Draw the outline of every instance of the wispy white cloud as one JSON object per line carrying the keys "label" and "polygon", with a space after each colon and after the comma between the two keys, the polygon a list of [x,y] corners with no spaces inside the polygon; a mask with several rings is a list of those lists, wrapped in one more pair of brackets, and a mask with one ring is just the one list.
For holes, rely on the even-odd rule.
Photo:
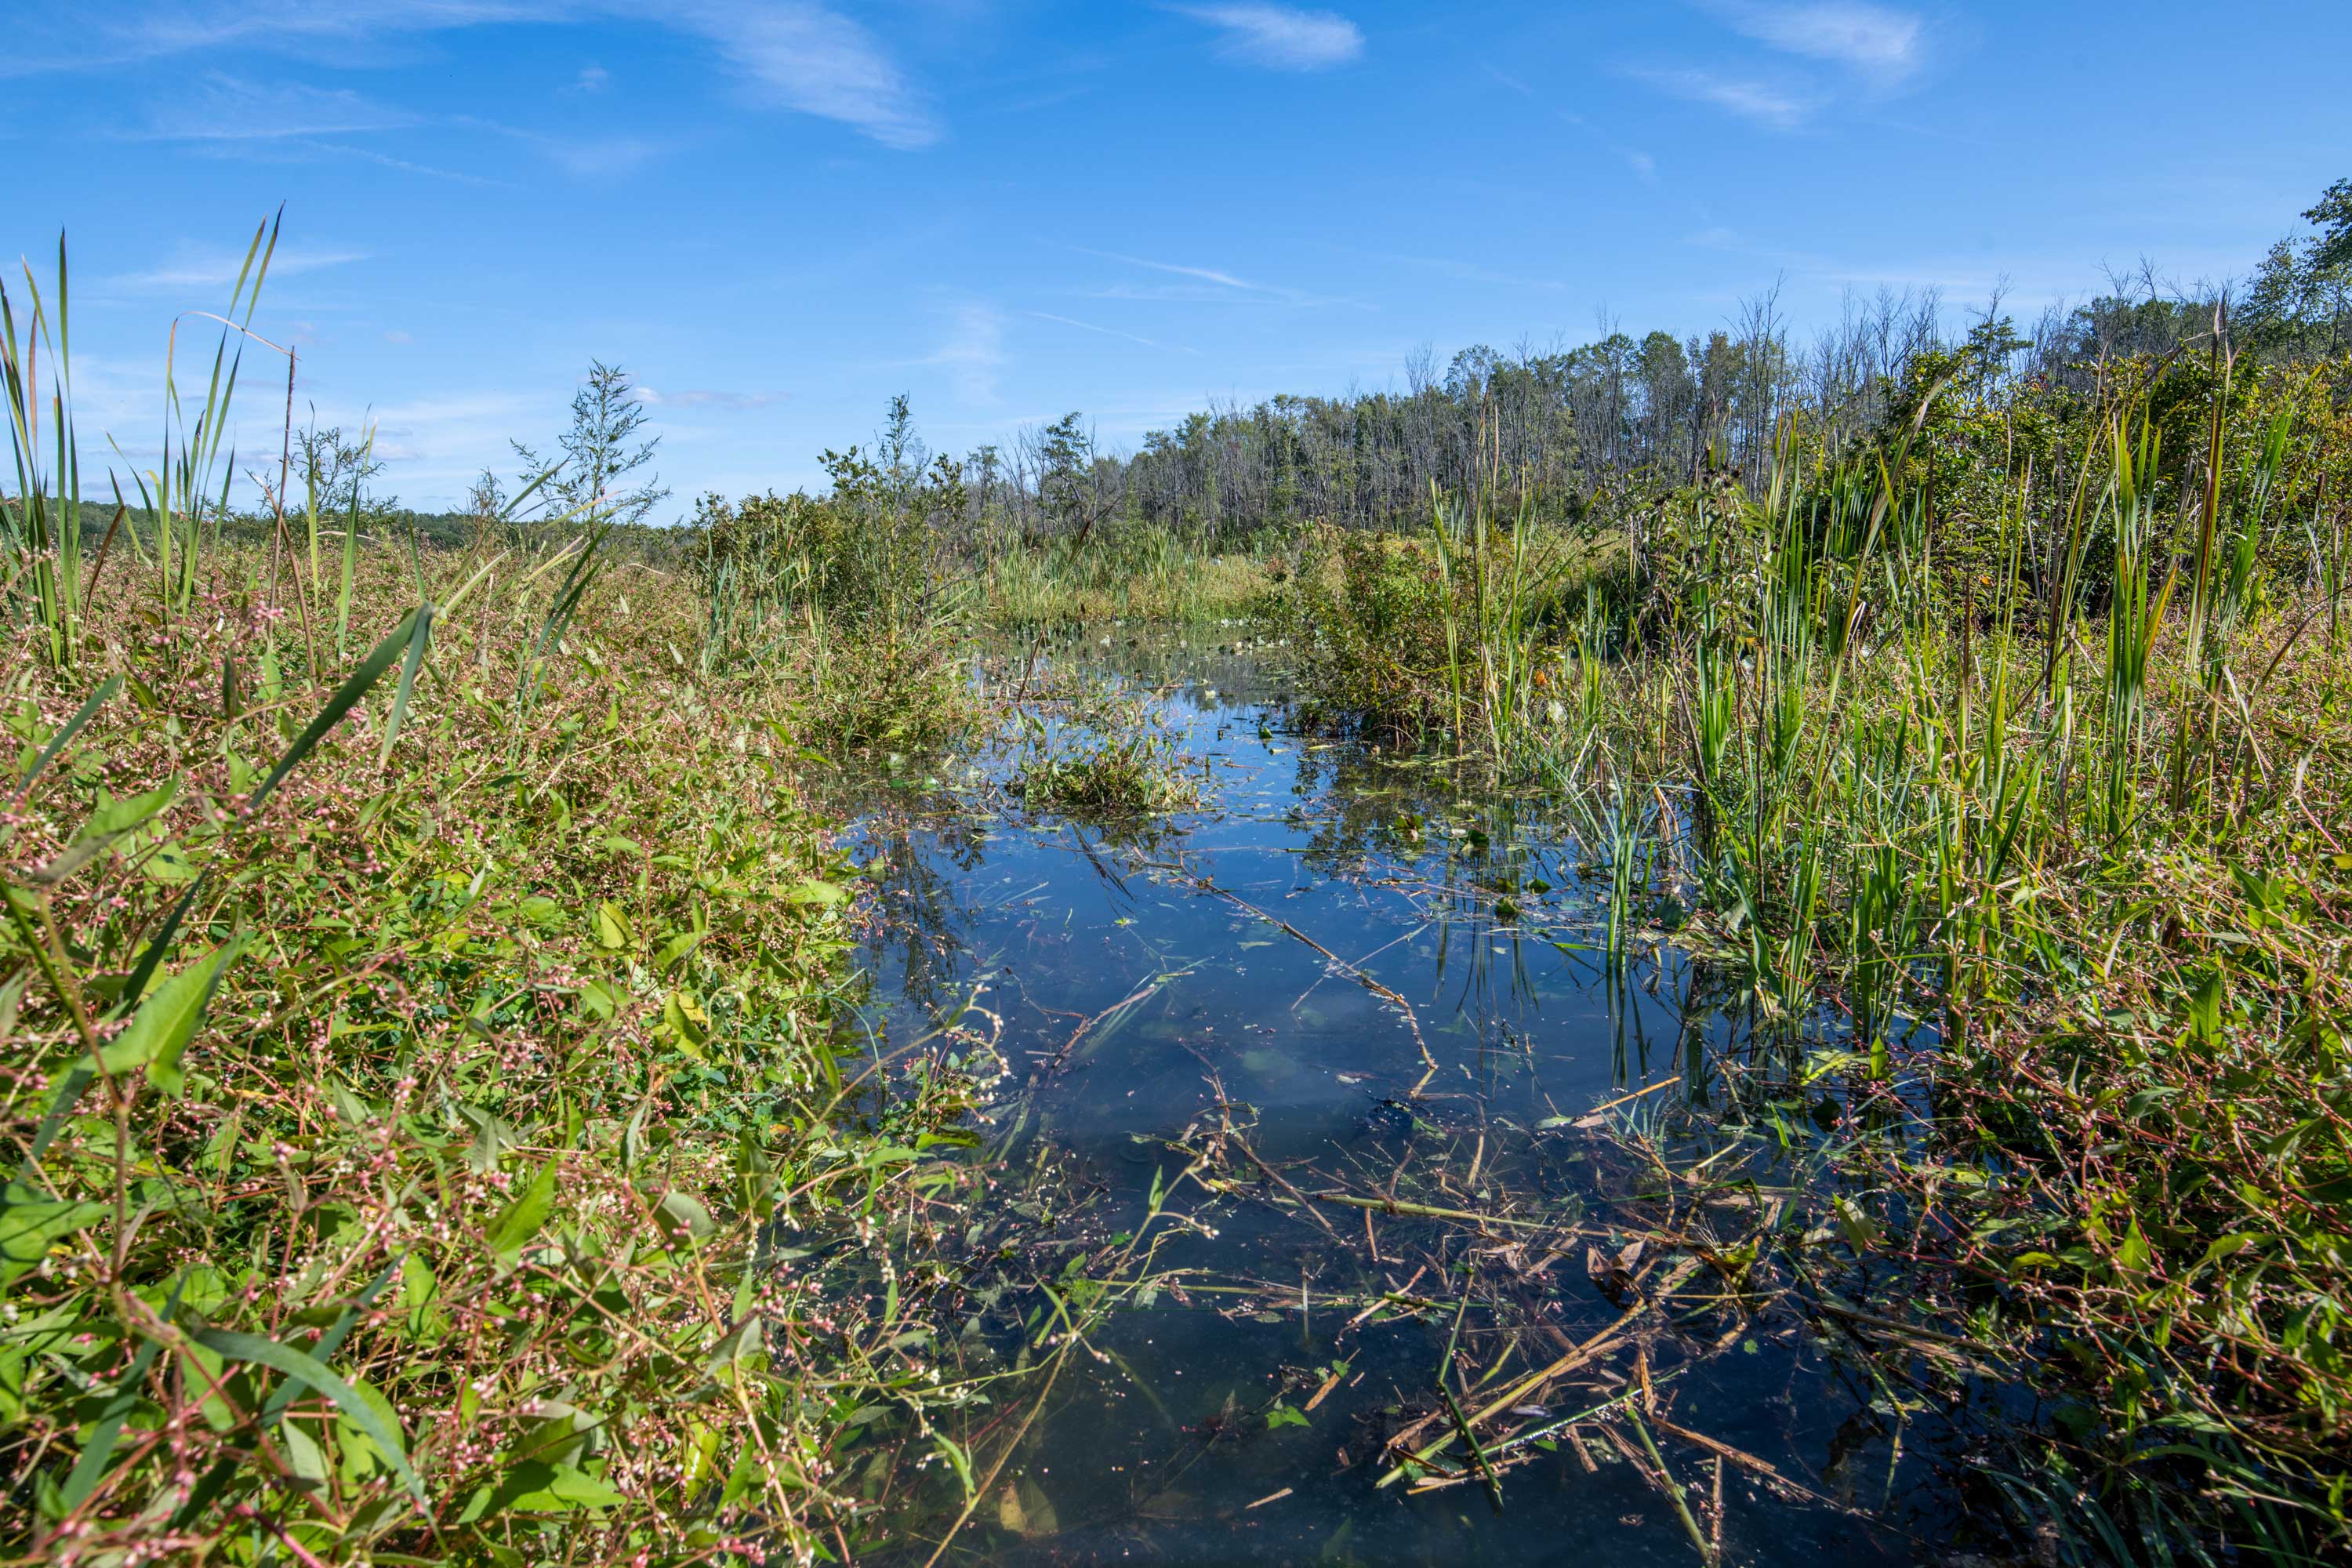
{"label": "wispy white cloud", "polygon": [[[233,286],[247,263],[246,253],[182,246],[170,261],[144,271],[104,279],[103,285],[121,289],[148,290],[227,288]],[[367,260],[370,253],[351,249],[304,249],[280,246],[269,258],[269,277],[282,278]]]}
{"label": "wispy white cloud", "polygon": [[320,140],[323,137],[450,125],[493,133],[535,149],[569,173],[584,177],[612,177],[635,171],[666,150],[660,144],[632,135],[575,137],[536,132],[465,114],[434,120],[374,102],[350,89],[323,89],[300,84],[256,83],[221,73],[208,75],[192,97],[129,134],[137,139],[185,142],[218,155],[293,162],[321,154],[353,158],[407,173],[471,184],[496,184],[503,182],[404,159],[368,147]]}
{"label": "wispy white cloud", "polygon": [[1045,311],[1028,310],[1023,313],[1033,318],[1094,333],[1118,338],[1156,350],[1198,355],[1200,351],[1181,345],[1163,343],[1143,336]]}
{"label": "wispy white cloud", "polygon": [[610,72],[601,65],[591,63],[582,68],[575,79],[574,86],[576,89],[584,92],[595,92],[601,90],[610,83]]}
{"label": "wispy white cloud", "polygon": [[368,148],[348,144],[320,142],[304,139],[292,143],[304,151],[334,156],[348,157],[400,172],[469,184],[494,186],[508,185],[509,182],[405,160]]}
{"label": "wispy white cloud", "polygon": [[641,400],[647,405],[667,408],[714,408],[728,411],[738,411],[766,406],[789,400],[790,394],[778,392],[742,392],[704,389],[692,389],[666,393],[646,386],[636,388]]}
{"label": "wispy white cloud", "polygon": [[1734,5],[1720,9],[1727,24],[1746,36],[1789,53],[1852,68],[1878,85],[1890,87],[1916,71],[1924,62],[1926,28],[1921,16],[1852,0],[1819,0],[1815,3],[1789,5]]}
{"label": "wispy white cloud", "polygon": [[1262,286],[1221,270],[1160,261],[1118,253],[1077,247],[1085,253],[1132,266],[1213,283],[1221,287],[1238,290],[1265,292]]}
{"label": "wispy white cloud", "polygon": [[466,391],[410,400],[370,410],[340,405],[323,405],[317,411],[320,420],[350,430],[374,426],[376,455],[400,466],[394,470],[404,484],[423,483],[442,493],[457,494],[485,460],[508,461],[508,455],[485,439],[485,432],[502,432],[520,427],[552,405],[547,396],[519,392]]}
{"label": "wispy white cloud", "polygon": [[709,39],[743,75],[757,95],[782,107],[848,124],[887,147],[918,150],[939,141],[940,125],[889,55],[863,26],[819,5],[796,3],[748,5],[723,0],[676,12],[680,23]]}
{"label": "wispy white cloud", "polygon": [[48,70],[100,68],[220,48],[265,45],[280,49],[312,50],[392,36],[495,24],[559,20],[583,8],[570,0],[341,0],[327,5],[306,0],[100,0],[94,4],[58,9],[52,17],[27,17],[13,50],[0,64],[0,76],[32,74]]}
{"label": "wispy white cloud", "polygon": [[486,131],[536,150],[569,174],[581,178],[614,178],[628,174],[648,163],[667,149],[662,143],[630,134],[572,136],[539,132],[464,115],[451,122]]}
{"label": "wispy white cloud", "polygon": [[1816,108],[1814,100],[1759,79],[1724,76],[1706,69],[1689,68],[1671,69],[1636,68],[1629,74],[1661,89],[1690,100],[1709,104],[1774,129],[1788,130],[1801,124]]}
{"label": "wispy white cloud", "polygon": [[1364,52],[1365,38],[1353,22],[1335,13],[1266,4],[1179,5],[1171,8],[1221,30],[1219,53],[1228,58],[1276,68],[1305,71],[1328,68],[1353,61]]}
{"label": "wispy white cloud", "polygon": [[1298,289],[1256,281],[1221,269],[1159,260],[1072,245],[1076,252],[1189,280],[1181,283],[1150,286],[1120,283],[1085,291],[1089,299],[1141,301],[1208,303],[1281,308],[1341,306],[1366,308],[1361,300],[1311,293]]}
{"label": "wispy white cloud", "polygon": [[[561,25],[609,15],[667,26],[705,41],[767,104],[845,123],[887,147],[918,148],[934,143],[941,134],[936,118],[883,45],[860,23],[814,0],[697,0],[650,10],[624,0],[341,0],[323,5],[309,0],[114,0],[113,4],[75,8],[70,17],[26,26],[0,61],[0,78],[57,70],[104,69],[153,59],[232,48],[310,55],[382,40],[497,24]],[[311,133],[383,128],[343,115],[344,123],[312,123]],[[591,89],[603,83],[601,68],[590,67],[576,85]],[[181,113],[184,135],[199,117]]]}
{"label": "wispy white cloud", "polygon": [[136,138],[171,141],[236,142],[308,137],[398,129],[416,125],[420,118],[413,112],[377,103],[351,89],[327,89],[298,82],[256,82],[221,71],[201,77],[191,92],[173,95],[167,105],[152,110],[142,126],[131,133]]}
{"label": "wispy white cloud", "polygon": [[982,304],[967,304],[954,310],[953,324],[946,340],[935,353],[913,363],[944,370],[957,396],[968,405],[989,405],[998,401],[1006,356],[1003,348],[1003,316],[996,308]]}

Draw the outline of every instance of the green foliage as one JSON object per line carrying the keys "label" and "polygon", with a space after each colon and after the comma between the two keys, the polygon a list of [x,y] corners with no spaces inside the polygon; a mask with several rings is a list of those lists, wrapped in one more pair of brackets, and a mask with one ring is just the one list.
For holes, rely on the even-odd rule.
{"label": "green foliage", "polygon": [[969,723],[971,709],[958,659],[961,637],[974,602],[969,581],[953,568],[949,521],[961,517],[967,502],[959,468],[946,458],[928,462],[904,395],[892,400],[888,424],[871,457],[857,448],[824,454],[834,489],[824,500],[770,493],[730,504],[714,494],[699,502],[687,547],[705,607],[699,668],[707,673],[794,669],[808,686],[809,733],[847,746],[932,746]]}
{"label": "green foliage", "polygon": [[[146,553],[71,617],[19,595],[0,710],[13,757],[0,884],[0,1138],[9,1160],[0,1200],[0,1541],[15,1561],[112,1561],[131,1553],[227,1562],[741,1560],[753,1535],[772,1552],[861,1548],[871,1499],[838,1459],[857,1436],[971,1402],[974,1387],[932,1364],[933,1329],[909,1280],[968,1177],[923,1149],[964,1142],[963,1116],[999,1069],[984,1040],[955,1034],[919,1074],[861,1078],[845,1024],[859,879],[799,793],[800,733],[816,724],[787,663],[706,679],[682,659],[709,613],[676,579],[605,553],[608,534],[517,525],[543,474],[496,507],[461,550],[426,553],[360,538],[273,555],[226,534],[196,485],[232,371],[149,503]],[[53,485],[26,483],[10,521],[37,520]],[[32,537],[7,540],[17,583]]]}
{"label": "green foliage", "polygon": [[[2043,1425],[1996,1423],[1999,1498],[2026,1531],[2060,1518],[2062,1548],[2084,1560],[2218,1561],[2231,1542],[2284,1560],[2325,1560],[2352,1547],[2345,1448],[2352,1402],[2342,1302],[2352,1295],[2352,1142],[2344,1135],[2352,984],[2352,860],[2336,825],[2352,817],[2352,661],[2316,629],[2336,623],[2346,427],[2325,387],[2336,367],[2233,369],[2218,351],[2200,363],[2121,366],[2109,399],[2083,408],[2036,394],[1996,409],[1974,393],[1965,361],[1926,362],[1912,414],[1838,458],[1791,422],[1773,484],[1759,496],[1724,475],[1624,518],[1625,556],[1587,580],[1588,615],[1480,616],[1454,530],[1428,549],[1360,536],[1336,541],[1290,599],[1304,680],[1326,713],[1396,731],[1444,726],[1499,770],[1538,778],[1583,813],[1588,853],[1611,868],[1611,952],[1661,859],[1683,864],[1703,906],[1679,939],[1755,1030],[1717,1130],[1814,1144],[1839,1183],[1819,1228],[1898,1286],[1905,1307],[2002,1353],[2057,1415]],[[1504,702],[1496,673],[1532,666],[1559,706]],[[2302,563],[2283,516],[2313,517]]]}
{"label": "green foliage", "polygon": [[1133,815],[1182,810],[1199,804],[1198,769],[1183,756],[1164,719],[1147,700],[1121,690],[1078,691],[1068,711],[1049,723],[1024,709],[1026,755],[1014,774],[1013,788],[1031,808],[1086,814]]}
{"label": "green foliage", "polygon": [[1496,521],[1484,503],[1437,500],[1433,507],[1427,542],[1325,530],[1307,546],[1299,572],[1280,600],[1279,618],[1297,646],[1304,689],[1323,712],[1402,742],[1441,730],[1459,745],[1507,751],[1557,702],[1558,653],[1546,646],[1570,625],[1569,573],[1583,556],[1578,542],[1523,513],[1508,523]]}
{"label": "green foliage", "polygon": [[[468,672],[531,641],[541,612],[517,602],[487,619],[497,652],[467,646],[485,624],[460,614],[440,623],[405,727],[389,735],[398,658],[371,660],[350,700],[248,717],[118,694],[43,769],[13,830],[5,1016],[15,1081],[5,1130],[17,1167],[0,1214],[8,1321],[0,1333],[0,1432],[25,1491],[9,1538],[37,1555],[171,1535],[241,1561],[288,1540],[328,1562],[393,1551],[491,1562],[595,1542],[595,1555],[705,1558],[752,1512],[790,1534],[849,1501],[824,1458],[858,1397],[803,1381],[844,1352],[896,1407],[961,1397],[923,1375],[908,1303],[887,1309],[850,1284],[877,1267],[861,1248],[823,1268],[796,1268],[757,1245],[763,1226],[789,1223],[808,1243],[870,1228],[892,1249],[905,1194],[945,1194],[961,1178],[928,1161],[873,1162],[884,1141],[834,1127],[848,1104],[833,1043],[855,878],[796,798],[775,687],[690,685],[665,652],[690,613],[640,578],[598,587],[575,616],[516,750],[508,703]],[[261,661],[284,627],[236,599],[224,626],[109,626],[139,690],[180,689],[175,671]],[[934,1072],[891,1117],[891,1143],[955,1128],[971,1081]],[[40,677],[9,711],[28,758],[47,744],[65,689]],[[399,577],[362,558],[361,621]],[[68,875],[41,873],[93,838],[105,847]]]}
{"label": "green foliage", "polygon": [[1252,618],[1263,612],[1272,581],[1287,574],[1286,548],[1278,536],[1237,541],[1221,549],[1192,534],[1122,515],[1104,518],[1086,540],[1057,536],[1034,544],[1013,542],[990,553],[984,567],[987,618],[998,626],[1020,629],[1121,618],[1191,624]]}
{"label": "green foliage", "polygon": [[520,441],[511,444],[528,473],[551,472],[550,490],[560,510],[568,516],[602,523],[639,524],[670,493],[652,477],[630,486],[627,478],[653,462],[660,437],[638,437],[648,417],[625,369],[592,359],[589,371],[572,400],[571,425],[559,438],[560,458],[548,459]]}

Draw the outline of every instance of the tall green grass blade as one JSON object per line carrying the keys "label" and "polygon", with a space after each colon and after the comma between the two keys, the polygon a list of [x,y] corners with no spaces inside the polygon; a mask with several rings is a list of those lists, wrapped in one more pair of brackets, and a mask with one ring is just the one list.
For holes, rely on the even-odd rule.
{"label": "tall green grass blade", "polygon": [[119,673],[110,677],[97,688],[70,719],[50,739],[27,772],[18,789],[16,798],[20,805],[26,800],[42,774],[60,752],[121,689],[124,678]]}
{"label": "tall green grass blade", "polygon": [[429,612],[422,607],[404,617],[400,625],[383,637],[334,692],[322,709],[296,738],[257,789],[247,799],[240,814],[249,819],[283,781],[367,694],[416,638],[418,622],[427,619]]}

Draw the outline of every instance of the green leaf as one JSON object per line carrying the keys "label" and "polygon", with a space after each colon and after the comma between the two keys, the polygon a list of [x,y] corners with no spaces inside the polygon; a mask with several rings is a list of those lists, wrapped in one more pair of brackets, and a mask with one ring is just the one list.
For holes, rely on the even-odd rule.
{"label": "green leaf", "polygon": [[174,839],[161,844],[146,854],[141,864],[141,873],[150,880],[168,886],[184,886],[194,880],[198,873],[189,860],[184,847]]}
{"label": "green leaf", "polygon": [[599,946],[611,951],[621,951],[629,946],[632,939],[631,928],[625,913],[615,903],[606,900],[597,906],[595,920],[595,939]]}
{"label": "green leaf", "polygon": [[323,1452],[313,1437],[298,1423],[281,1423],[278,1436],[286,1449],[289,1460],[299,1480],[310,1488],[322,1487],[328,1478],[328,1465]]}
{"label": "green leaf", "polygon": [[680,1047],[698,1059],[703,1057],[702,1047],[708,1037],[709,1017],[693,991],[681,989],[670,993],[664,1003],[664,1023]]}
{"label": "green leaf", "polygon": [[717,1232],[718,1226],[706,1205],[690,1194],[680,1191],[671,1191],[662,1198],[656,1209],[656,1217],[667,1242],[673,1247],[688,1238],[699,1243]]}
{"label": "green leaf", "polygon": [[2117,1247],[2116,1265],[2121,1271],[2135,1275],[2146,1272],[2152,1256],[2152,1249],[2137,1219],[2134,1217],[2125,1237]]}
{"label": "green leaf", "polygon": [[552,1207],[558,1162],[551,1158],[543,1163],[527,1188],[506,1207],[493,1226],[488,1237],[492,1250],[509,1264],[515,1261],[544,1224]]}
{"label": "green leaf", "polygon": [[408,710],[418,668],[429,643],[433,616],[433,605],[425,604],[413,613],[410,622],[411,630],[392,707],[387,720],[378,758],[379,769],[387,763]]}
{"label": "green leaf", "polygon": [[47,863],[26,873],[27,879],[37,885],[51,886],[63,881],[105,853],[116,840],[160,813],[177,794],[178,784],[175,778],[154,790],[133,797],[111,800],[99,808],[76,834],[68,847]]}
{"label": "green leaf", "polygon": [[176,776],[153,790],[133,796],[115,799],[97,809],[75,835],[75,841],[109,840],[134,829],[164,809],[177,795],[178,782]]}
{"label": "green leaf", "polygon": [[847,901],[852,895],[838,884],[821,880],[803,880],[786,893],[786,902],[795,906],[835,906]]}
{"label": "green leaf", "polygon": [[530,1459],[515,1467],[503,1480],[486,1512],[515,1511],[534,1513],[570,1511],[586,1508],[615,1506],[626,1500],[604,1480],[568,1465]]}
{"label": "green leaf", "polygon": [[2218,1042],[2221,1036],[2226,993],[2223,976],[2219,969],[2210,969],[2202,975],[2188,1004],[2188,1021],[2191,1036],[2200,1043],[2212,1044]]}
{"label": "green leaf", "polygon": [[247,816],[257,812],[279,784],[361,700],[412,642],[420,615],[412,611],[366,657],[290,745],[272,771],[248,798],[243,810]]}
{"label": "green leaf", "polygon": [[11,1183],[0,1196],[0,1289],[37,1266],[55,1240],[105,1216],[112,1211],[102,1204],[39,1199],[20,1184]]}
{"label": "green leaf", "polygon": [[71,719],[55,733],[27,773],[18,790],[18,800],[25,800],[42,773],[71,740],[121,688],[124,679],[119,674],[110,678],[98,688]]}
{"label": "green leaf", "polygon": [[244,939],[239,935],[164,981],[140,1005],[128,1026],[99,1052],[98,1061],[108,1074],[116,1076],[144,1067],[148,1080],[165,1094],[177,1098],[185,1087],[180,1061],[226,970],[241,948]]}
{"label": "green leaf", "polygon": [[331,1401],[340,1413],[371,1439],[382,1458],[421,1505],[425,1500],[424,1486],[406,1458],[404,1443],[396,1424],[388,1424],[373,1405],[329,1368],[300,1350],[256,1335],[209,1328],[197,1331],[193,1337],[197,1342],[226,1359],[268,1366],[302,1384]]}

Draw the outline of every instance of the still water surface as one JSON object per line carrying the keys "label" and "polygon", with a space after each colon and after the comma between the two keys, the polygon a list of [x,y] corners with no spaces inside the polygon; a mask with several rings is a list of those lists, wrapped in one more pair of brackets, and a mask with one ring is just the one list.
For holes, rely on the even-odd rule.
{"label": "still water surface", "polygon": [[[1670,867],[1656,868],[1638,915],[1650,936],[1621,967],[1604,961],[1607,886],[1594,850],[1541,799],[1498,795],[1444,764],[1300,734],[1269,664],[1197,640],[1086,650],[1155,702],[1205,779],[1202,808],[1147,822],[1088,822],[1022,811],[980,779],[874,791],[857,826],[887,890],[870,948],[883,1037],[909,1037],[976,988],[1012,1069],[984,1155],[1017,1173],[1052,1163],[1110,1224],[1132,1226],[1192,1150],[1219,1147],[1223,1194],[1189,1187],[1170,1204],[1197,1223],[1157,1255],[1175,1280],[1115,1317],[1060,1373],[1014,1458],[955,1543],[957,1561],[1311,1563],[1696,1563],[1719,1531],[1723,1562],[1774,1564],[1930,1561],[1951,1522],[1932,1442],[1914,1425],[1897,1444],[1886,1391],[1837,1352],[1836,1328],[1785,1310],[1690,1309],[1688,1295],[1498,1424],[1523,1435],[1629,1392],[1646,1376],[1647,1434],[1687,1496],[1688,1521],[1660,1486],[1633,1424],[1612,1414],[1517,1449],[1498,1485],[1379,1486],[1388,1436],[1419,1418],[1446,1423],[1437,1375],[1468,1409],[1639,1308],[1643,1290],[1604,1289],[1586,1235],[1612,1251],[1654,1230],[1657,1208],[1626,1206],[1627,1194],[1672,1185],[1577,1121],[1612,1100],[1622,1116],[1710,1092],[1711,1063],[1734,1039],[1669,937],[1677,900]],[[1383,1194],[1527,1222],[1482,1226],[1286,1197],[1293,1191]]]}

